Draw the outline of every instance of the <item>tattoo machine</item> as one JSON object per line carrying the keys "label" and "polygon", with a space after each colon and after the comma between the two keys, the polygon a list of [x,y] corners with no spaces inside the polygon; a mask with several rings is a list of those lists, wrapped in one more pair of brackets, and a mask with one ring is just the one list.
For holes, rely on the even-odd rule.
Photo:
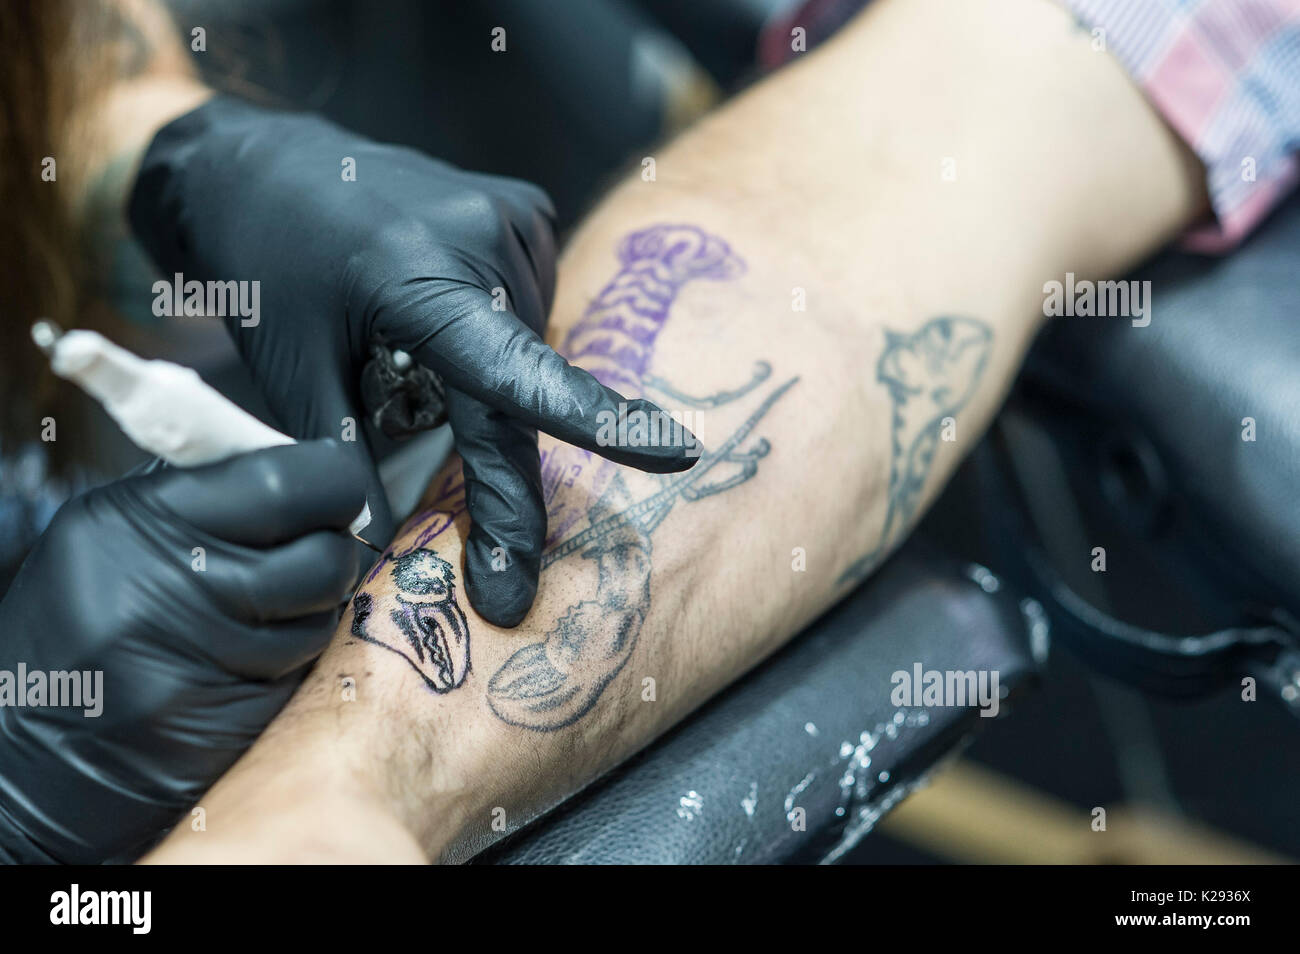
{"label": "tattoo machine", "polygon": [[[34,342],[49,357],[54,374],[75,383],[97,400],[138,447],[177,467],[193,467],[217,462],[242,453],[295,443],[294,439],[272,428],[245,411],[203,381],[193,369],[162,360],[144,360],[93,331],[73,330],[64,333],[52,321],[40,320],[30,329]],[[380,549],[359,535],[372,520],[368,501],[349,527],[352,537],[379,553]]]}

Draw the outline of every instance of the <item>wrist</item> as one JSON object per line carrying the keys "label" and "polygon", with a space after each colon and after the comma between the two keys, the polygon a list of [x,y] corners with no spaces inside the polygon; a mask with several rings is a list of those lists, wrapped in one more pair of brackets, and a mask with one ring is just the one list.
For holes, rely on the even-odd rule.
{"label": "wrist", "polygon": [[316,725],[309,728],[300,724],[272,728],[257,747],[248,753],[184,816],[160,846],[142,860],[146,863],[424,863],[428,858],[413,834],[396,814],[364,752],[351,751],[346,741]]}
{"label": "wrist", "polygon": [[270,805],[259,803],[244,809],[220,804],[229,811],[185,818],[160,846],[140,860],[144,864],[427,864],[427,855],[408,830],[376,804],[331,791],[303,792],[296,800]]}

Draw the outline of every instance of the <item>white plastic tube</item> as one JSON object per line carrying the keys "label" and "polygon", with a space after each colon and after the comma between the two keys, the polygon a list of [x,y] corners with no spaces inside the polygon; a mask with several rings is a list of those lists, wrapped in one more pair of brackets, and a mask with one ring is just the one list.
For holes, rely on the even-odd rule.
{"label": "white plastic tube", "polygon": [[[98,401],[138,447],[178,467],[193,467],[217,462],[235,455],[274,446],[292,444],[296,441],[255,418],[205,383],[193,369],[162,360],[144,360],[92,331],[74,330],[61,334],[50,322],[39,322],[32,328],[33,339],[50,356],[52,370],[59,376],[77,384]],[[349,528],[354,537],[371,522],[368,501]]]}

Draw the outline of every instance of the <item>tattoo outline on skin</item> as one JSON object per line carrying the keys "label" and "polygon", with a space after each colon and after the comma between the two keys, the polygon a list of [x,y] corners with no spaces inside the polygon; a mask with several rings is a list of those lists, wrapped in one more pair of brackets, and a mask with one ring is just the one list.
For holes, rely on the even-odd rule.
{"label": "tattoo outline on skin", "polygon": [[452,691],[463,683],[470,670],[470,636],[467,620],[456,599],[455,574],[452,565],[428,548],[412,548],[391,561],[391,575],[395,588],[394,592],[378,598],[366,592],[358,592],[354,598],[351,634],[355,637],[382,647],[402,657],[423,680],[429,689],[440,694]]}
{"label": "tattoo outline on skin", "polygon": [[[495,715],[509,724],[538,731],[554,731],[573,724],[592,709],[606,687],[628,662],[650,605],[651,535],[678,500],[695,501],[723,492],[751,479],[771,445],[760,437],[749,450],[738,449],[770,409],[799,379],[794,377],[775,389],[716,451],[704,454],[694,468],[648,497],[632,502],[621,475],[616,475],[600,501],[588,511],[589,527],[543,555],[543,568],[575,552],[598,563],[598,581],[595,597],[570,607],[543,639],[517,650],[488,681],[488,702]],[[725,463],[739,465],[730,476],[705,482],[704,475]]]}
{"label": "tattoo outline on skin", "polygon": [[957,415],[973,395],[983,375],[991,351],[992,331],[987,325],[973,318],[945,316],[933,318],[911,335],[886,330],[886,346],[877,364],[877,380],[888,389],[891,400],[891,465],[885,522],[877,546],[859,558],[839,577],[838,584],[859,582],[873,571],[891,546],[912,522],[931,471],[944,419]]}
{"label": "tattoo outline on skin", "polygon": [[[558,349],[567,360],[578,363],[602,384],[630,398],[641,396],[649,389],[647,380],[658,337],[669,319],[673,303],[684,286],[695,280],[726,281],[743,275],[747,266],[724,241],[691,225],[655,225],[628,235],[617,248],[620,270],[596,295]],[[588,494],[598,498],[617,469],[592,452],[571,449],[568,445],[547,450],[542,459],[544,497],[548,512],[547,548],[560,541],[584,516],[582,501],[565,492],[583,472],[595,467]]]}
{"label": "tattoo outline on skin", "polygon": [[[686,474],[654,477],[621,469],[589,452],[559,444],[543,455],[543,483],[552,527],[542,559],[543,569],[575,553],[597,562],[595,597],[569,607],[542,639],[516,650],[488,681],[487,700],[495,715],[507,723],[536,731],[556,731],[585,717],[629,659],[650,606],[651,534],[678,500],[693,501],[721,493],[751,479],[771,446],[764,437],[741,449],[759,422],[799,379],[795,377],[774,388],[716,451],[707,451]],[[721,240],[692,226],[658,225],[632,234],[620,246],[621,271],[606,285],[568,335],[562,353],[582,361],[599,380],[632,396],[655,391],[688,406],[718,409],[743,399],[771,378],[771,365],[759,361],[750,380],[737,388],[692,398],[650,373],[655,341],[682,286],[694,278],[725,280],[743,274],[745,265]],[[869,574],[915,516],[931,471],[943,420],[960,412],[979,386],[991,352],[992,332],[986,324],[971,318],[944,316],[932,319],[911,335],[886,330],[886,345],[877,364],[877,378],[891,397],[891,469],[886,517],[878,545],[846,570],[838,582],[857,582]],[[463,477],[447,476],[430,507],[416,521],[423,525],[411,549],[385,556],[366,579],[371,581],[386,564],[423,547],[449,528],[464,509]],[[577,486],[576,478],[593,463],[598,468],[588,488]],[[707,482],[706,476],[721,465],[734,465],[731,475]],[[629,482],[653,482],[649,492],[636,493]],[[578,533],[569,533],[584,515],[589,525]],[[573,500],[586,494],[585,510]]]}
{"label": "tattoo outline on skin", "polygon": [[[649,475],[621,468],[594,454],[566,444],[555,445],[542,455],[543,488],[549,523],[542,570],[576,553],[596,563],[596,593],[564,610],[546,635],[514,652],[489,680],[486,697],[493,714],[508,724],[546,733],[571,725],[590,712],[610,682],[622,671],[635,647],[651,601],[651,535],[679,500],[692,502],[723,493],[753,478],[771,446],[765,438],[750,439],[759,422],[798,380],[796,376],[770,390],[725,441],[712,451],[706,450],[690,471],[673,475]],[[694,398],[650,373],[656,340],[682,287],[694,280],[731,280],[745,273],[745,264],[724,241],[690,225],[654,225],[629,235],[619,246],[620,269],[571,329],[560,352],[630,398],[655,391],[685,406],[714,409],[737,405],[770,381],[772,365],[758,361],[749,380],[732,389]],[[430,506],[414,520],[420,529],[411,546],[385,554],[365,579],[369,584],[386,568],[429,546],[465,509],[463,475],[445,477]],[[352,634],[400,653],[422,676],[426,675],[408,653],[411,636],[376,638],[368,622],[376,614],[358,593]],[[586,487],[576,479],[586,471],[592,472]],[[586,528],[572,532],[585,517]]]}
{"label": "tattoo outline on skin", "polygon": [[[717,449],[705,452],[689,472],[657,478],[623,470],[567,445],[553,449],[544,463],[543,477],[552,529],[542,563],[544,569],[575,553],[596,562],[597,582],[594,596],[567,608],[544,638],[516,651],[489,680],[487,698],[493,713],[504,722],[535,731],[557,731],[585,717],[630,658],[651,603],[652,534],[679,499],[689,502],[722,493],[751,479],[771,447],[763,437],[742,448],[762,418],[799,379],[792,378],[771,391]],[[632,397],[655,391],[683,404],[714,409],[742,400],[769,379],[772,366],[760,361],[749,381],[735,389],[703,397],[690,397],[650,374],[655,342],[682,287],[692,280],[730,280],[744,273],[745,264],[724,241],[690,225],[655,225],[630,235],[619,247],[620,270],[595,299],[567,336],[562,354],[583,364],[599,381]],[[589,491],[598,498],[583,511],[570,492],[577,474],[594,462],[598,468]],[[584,515],[588,525],[580,532],[570,533]]]}

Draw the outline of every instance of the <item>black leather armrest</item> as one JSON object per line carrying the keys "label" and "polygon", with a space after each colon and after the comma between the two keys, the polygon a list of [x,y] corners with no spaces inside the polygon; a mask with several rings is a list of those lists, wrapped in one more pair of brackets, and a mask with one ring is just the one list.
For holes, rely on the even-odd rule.
{"label": "black leather armrest", "polygon": [[[1252,674],[1300,717],[1300,511],[1294,503],[1300,470],[1300,290],[1295,278],[1296,253],[1300,248],[1300,196],[1294,196],[1240,249],[1225,259],[1207,259],[1170,249],[1130,277],[1149,284],[1147,326],[1116,318],[1054,318],[1038,342],[1012,402],[1021,422],[1007,431],[1008,413],[1000,419],[1002,466],[988,473],[1014,474],[1014,481],[997,480],[984,487],[985,513],[1006,519],[990,536],[1005,547],[993,561],[1023,589],[1039,597],[1053,621],[1059,642],[1068,643],[1092,665],[1147,691],[1193,699]],[[1088,572],[1090,547],[1104,543],[1112,565],[1108,574]],[[997,484],[1014,485],[1029,507],[1000,502]],[[1031,525],[1015,528],[1022,510],[1032,516]],[[1036,429],[1048,441],[1023,439]]]}
{"label": "black leather armrest", "polygon": [[[986,571],[945,562],[913,542],[873,577],[779,653],[623,767],[477,861],[495,863],[763,863],[832,860],[857,842],[933,763],[984,722],[974,708],[895,706],[891,701],[891,674],[899,670],[995,670],[1004,693],[1015,692],[1035,671],[1028,643],[1032,620]],[[795,830],[796,809],[804,809],[806,830]],[[1036,632],[1045,652],[1046,632]]]}
{"label": "black leather armrest", "polygon": [[1115,318],[1059,318],[1052,321],[1031,355],[1027,378],[1051,391],[1066,392],[1091,409],[1096,418],[1135,432],[1155,448],[1161,473],[1208,534],[1205,549],[1220,557],[1219,569],[1239,576],[1246,591],[1262,581],[1271,591],[1249,595],[1281,603],[1300,614],[1300,508],[1295,504],[1300,475],[1300,287],[1295,274],[1300,248],[1300,194],[1284,205],[1240,250],[1220,261],[1170,250],[1130,277],[1150,282],[1150,325],[1141,328]]}

